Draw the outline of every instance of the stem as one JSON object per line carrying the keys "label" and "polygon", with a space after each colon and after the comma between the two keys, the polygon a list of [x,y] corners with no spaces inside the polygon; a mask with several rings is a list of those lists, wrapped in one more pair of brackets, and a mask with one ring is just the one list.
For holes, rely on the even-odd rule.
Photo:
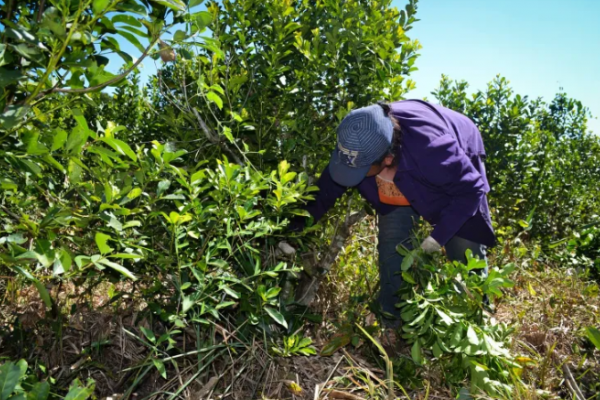
{"label": "stem", "polygon": [[86,88],[76,89],[55,88],[45,92],[42,94],[54,93],[52,92],[67,93],[75,93],[79,94],[86,93],[98,90],[117,82],[121,80],[131,73],[143,60],[158,41],[158,38],[155,38],[150,44],[142,54],[140,58],[129,68],[122,73],[123,74],[118,75],[107,81],[95,86]]}
{"label": "stem", "polygon": [[38,8],[37,17],[37,23],[39,24],[41,20],[45,7],[45,0],[41,0]]}
{"label": "stem", "polygon": [[79,19],[83,11],[88,5],[88,3],[84,3],[83,7],[79,7],[73,21],[73,24],[59,52],[55,56],[51,58],[50,62],[43,76],[34,90],[31,94],[24,102],[27,106],[32,100],[36,98],[45,82],[53,71],[67,48],[73,35],[77,29]]}

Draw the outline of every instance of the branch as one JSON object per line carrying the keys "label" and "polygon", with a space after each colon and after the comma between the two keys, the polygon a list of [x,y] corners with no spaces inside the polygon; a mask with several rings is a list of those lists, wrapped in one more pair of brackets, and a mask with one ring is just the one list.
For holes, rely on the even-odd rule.
{"label": "branch", "polygon": [[143,60],[147,56],[149,52],[152,48],[157,43],[158,39],[154,39],[156,40],[152,41],[135,63],[121,74],[116,76],[109,80],[98,85],[92,87],[77,89],[70,89],[60,88],[56,87],[43,92],[39,95],[44,95],[56,92],[63,93],[72,93],[79,94],[86,93],[98,90],[117,82],[121,80],[131,73]]}
{"label": "branch", "polygon": [[14,213],[6,207],[4,205],[0,205],[0,209],[3,211],[9,216],[14,219],[18,222],[20,222],[20,216]]}
{"label": "branch", "polygon": [[571,372],[566,362],[562,363],[562,369],[564,374],[565,382],[577,400],[584,400],[587,398],[583,394]]}
{"label": "branch", "polygon": [[194,107],[190,107],[190,108],[197,120],[201,128],[204,132],[208,140],[213,144],[217,145],[224,151],[230,155],[237,164],[241,165],[245,165],[245,163],[224,143],[219,138],[206,124],[202,118]]}
{"label": "branch", "polygon": [[38,24],[39,24],[42,18],[43,13],[45,8],[45,0],[41,0],[39,5],[37,13],[37,17],[36,19]]}
{"label": "branch", "polygon": [[339,253],[343,248],[346,240],[350,235],[350,228],[366,216],[366,212],[364,209],[356,213],[347,215],[343,224],[341,225],[332,239],[330,246],[323,258],[317,264],[314,268],[318,273],[311,276],[306,273],[304,274],[296,295],[296,302],[307,307],[314,299],[318,290],[321,281],[330,270],[334,264]]}

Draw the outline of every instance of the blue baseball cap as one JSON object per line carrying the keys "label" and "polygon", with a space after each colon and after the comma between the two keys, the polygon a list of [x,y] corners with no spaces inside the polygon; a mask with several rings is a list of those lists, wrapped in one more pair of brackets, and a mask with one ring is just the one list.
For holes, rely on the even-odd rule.
{"label": "blue baseball cap", "polygon": [[373,105],[352,111],[343,119],[337,129],[337,145],[332,154],[329,165],[329,171],[332,178],[335,182],[343,186],[356,186],[363,180],[374,162],[381,158],[391,146],[393,134],[393,126],[390,118],[386,116],[380,105]]}

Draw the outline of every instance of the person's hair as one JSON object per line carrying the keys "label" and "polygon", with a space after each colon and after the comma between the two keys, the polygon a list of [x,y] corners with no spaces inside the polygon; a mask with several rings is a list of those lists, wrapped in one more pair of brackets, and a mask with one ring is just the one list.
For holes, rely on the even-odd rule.
{"label": "person's hair", "polygon": [[390,155],[394,157],[393,166],[398,162],[397,155],[400,150],[402,142],[402,133],[400,125],[396,118],[391,114],[391,106],[387,103],[379,101],[381,102],[376,103],[381,107],[384,114],[386,116],[391,120],[393,127],[393,132],[392,141],[390,146],[387,150],[380,158],[373,162],[373,165],[380,165],[386,157]]}

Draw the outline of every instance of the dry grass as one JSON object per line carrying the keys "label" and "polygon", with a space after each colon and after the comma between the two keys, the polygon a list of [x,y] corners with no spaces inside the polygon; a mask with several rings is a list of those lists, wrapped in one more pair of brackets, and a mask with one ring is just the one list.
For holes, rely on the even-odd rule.
{"label": "dry grass", "polygon": [[577,275],[575,271],[558,268],[547,268],[543,270],[522,270],[518,276],[516,286],[499,307],[497,317],[501,321],[516,325],[518,329],[514,337],[514,350],[532,359],[529,369],[524,374],[523,379],[533,387],[546,390],[559,397],[572,397],[571,389],[567,386],[573,384],[565,380],[565,375],[571,372],[586,399],[597,394],[600,377],[600,354],[584,337],[584,328],[591,326],[598,326],[600,321],[599,313],[600,299],[598,295],[598,284],[583,277]]}
{"label": "dry grass", "polygon": [[[176,367],[167,363],[168,380],[162,379],[155,369],[150,369],[132,394],[133,398],[170,398],[176,393],[175,397],[197,400],[207,398],[236,399],[388,399],[391,388],[396,398],[431,399],[453,398],[438,370],[421,371],[423,385],[420,389],[405,392],[397,383],[390,384],[376,350],[366,342],[356,348],[350,346],[330,356],[276,358],[267,353],[263,342],[245,343],[237,338],[234,324],[225,324],[212,331],[212,336],[198,338],[193,330],[185,331],[178,340],[177,348],[194,350],[202,341],[223,344],[221,353],[214,361],[194,355],[180,358]],[[96,394],[101,398],[125,394],[140,370],[133,367],[149,362],[150,349],[139,340],[125,333],[125,329],[138,335],[140,325],[160,331],[160,325],[141,318],[138,312],[145,304],[132,287],[118,287],[130,294],[111,305],[104,286],[94,292],[72,285],[52,288],[52,294],[63,306],[63,314],[69,316],[61,323],[53,324],[52,312],[46,312],[34,288],[22,287],[6,298],[1,309],[4,334],[0,343],[0,355],[35,360],[46,367],[52,377],[66,384],[75,377],[83,378],[92,377],[97,381]],[[568,270],[557,268],[548,268],[544,270],[522,269],[516,277],[516,285],[499,304],[496,319],[517,326],[512,350],[530,359],[529,367],[524,370],[522,380],[531,388],[515,394],[515,398],[537,399],[536,388],[548,391],[549,397],[573,398],[572,391],[580,390],[586,399],[597,395],[600,372],[599,354],[583,337],[583,330],[588,326],[598,326],[600,301],[598,285]],[[348,315],[341,312],[348,305],[349,293],[337,296],[331,284],[322,286],[316,310],[326,318],[320,326],[310,326],[305,335],[312,337],[318,350],[337,332],[331,321],[348,319]],[[365,321],[366,308],[355,308],[353,318]],[[27,347],[18,335],[26,335],[31,342]],[[339,277],[333,276],[330,282],[335,282]],[[574,379],[564,380],[570,373]]]}

